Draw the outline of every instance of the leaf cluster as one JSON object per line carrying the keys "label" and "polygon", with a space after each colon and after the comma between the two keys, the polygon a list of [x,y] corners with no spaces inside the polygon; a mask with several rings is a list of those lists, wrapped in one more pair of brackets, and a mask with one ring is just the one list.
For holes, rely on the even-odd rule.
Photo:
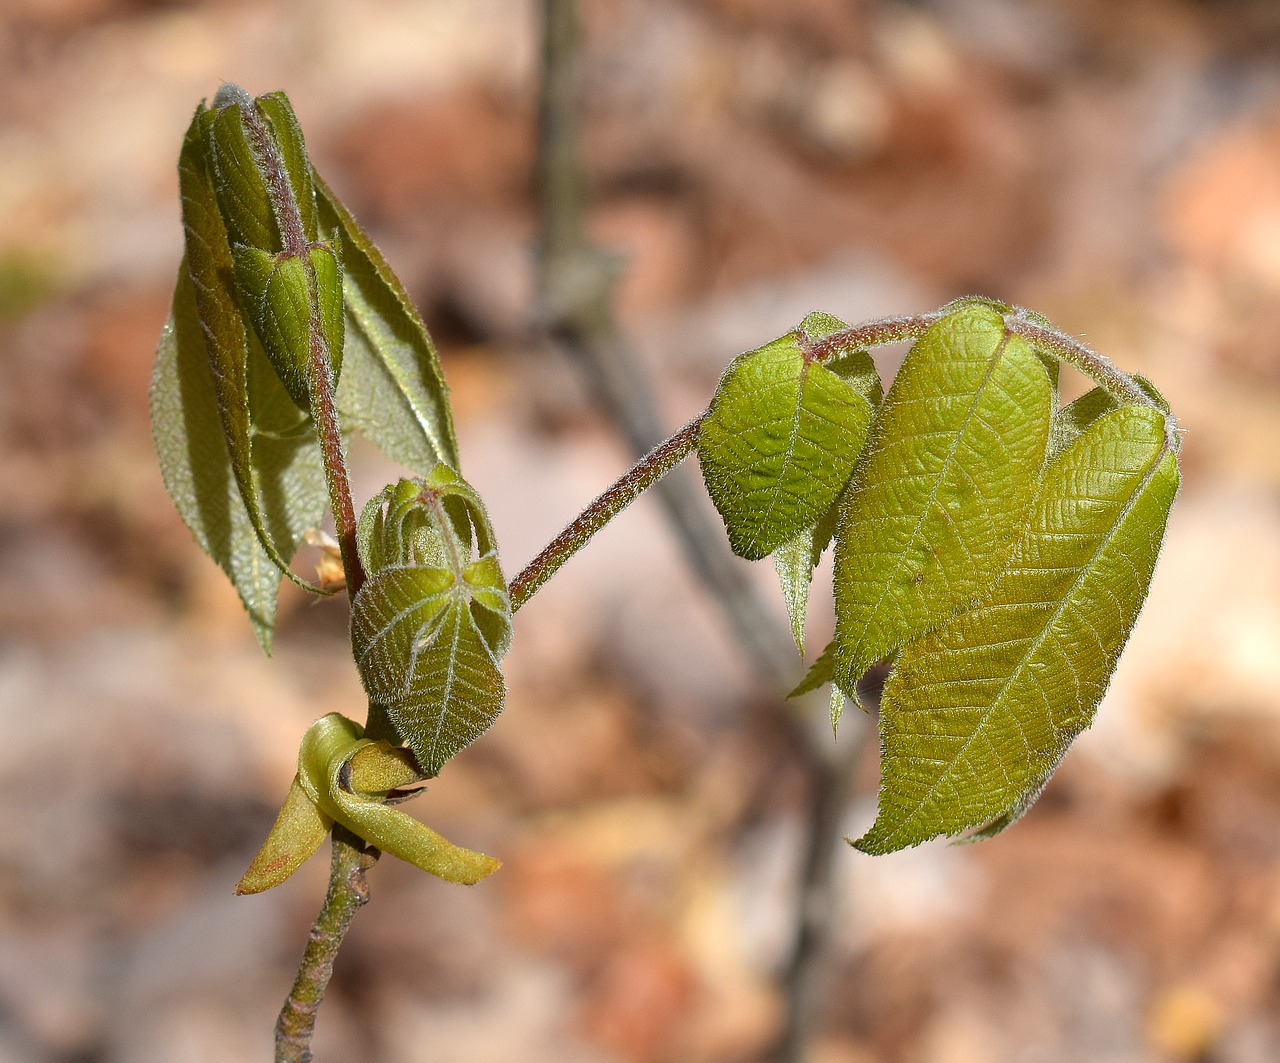
{"label": "leaf cluster", "polygon": [[793,694],[832,684],[832,727],[866,671],[881,659],[893,663],[881,703],[882,777],[878,816],[871,830],[854,844],[868,852],[885,852],[974,828],[986,837],[1025,813],[1074,737],[1090,723],[1146,593],[1178,481],[1176,432],[1166,404],[1145,380],[1116,396],[1101,386],[1065,408],[1057,400],[1057,358],[1014,332],[1012,306],[968,298],[946,307],[910,350],[883,401],[865,350],[829,350],[845,326],[812,314],[793,333],[736,359],[721,380],[699,434],[698,451],[709,493],[724,519],[734,552],[753,559],[772,552],[801,651],[809,588],[820,553],[834,541],[835,636]]}

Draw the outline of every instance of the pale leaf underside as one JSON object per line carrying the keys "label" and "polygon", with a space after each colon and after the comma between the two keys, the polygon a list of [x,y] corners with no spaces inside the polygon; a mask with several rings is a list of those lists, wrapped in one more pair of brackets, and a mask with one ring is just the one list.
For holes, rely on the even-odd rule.
{"label": "pale leaf underside", "polygon": [[882,775],[879,814],[871,831],[854,844],[868,853],[882,853],[989,823],[991,834],[1009,824],[1030,804],[1074,737],[1090,723],[1145,596],[1179,477],[1163,413],[1149,407],[1128,407],[1102,415],[1051,461],[1027,528],[1007,568],[982,603],[905,648],[883,694],[881,723]]}
{"label": "pale leaf underside", "polygon": [[371,702],[383,708],[428,775],[436,775],[446,761],[486,731],[501,710],[506,690],[495,647],[489,644],[474,613],[486,611],[448,570],[418,566],[389,567],[373,575],[361,590],[353,606],[352,630],[358,668]]}
{"label": "pale leaf underside", "polygon": [[[263,649],[270,649],[281,571],[264,548],[236,478],[220,420],[217,396],[195,307],[191,283],[185,267],[180,267],[172,317],[160,338],[151,389],[151,411],[154,440],[164,482],[179,513],[205,552],[222,567],[239,593]],[[262,524],[280,556],[292,557],[307,530],[321,521],[327,500],[321,456],[310,431],[291,437],[251,436],[252,459],[257,497],[263,498]]]}

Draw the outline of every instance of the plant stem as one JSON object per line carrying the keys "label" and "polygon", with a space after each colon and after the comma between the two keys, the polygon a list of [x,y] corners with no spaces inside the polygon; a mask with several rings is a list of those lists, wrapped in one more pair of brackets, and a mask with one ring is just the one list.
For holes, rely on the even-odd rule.
{"label": "plant stem", "polygon": [[[704,411],[644,456],[594,500],[530,562],[511,581],[509,588],[513,613],[519,609],[534,593],[602,528],[636,498],[681,463],[696,446],[698,431],[708,412]],[[813,342],[801,337],[807,352],[817,361],[825,360],[845,350],[883,345],[918,336],[939,317],[937,313],[880,319],[860,324]]]}
{"label": "plant stem", "polygon": [[338,949],[356,913],[369,899],[366,871],[376,859],[376,851],[366,849],[358,839],[336,824],[333,830],[330,881],[324,902],[311,930],[306,948],[291,990],[277,1019],[275,1063],[309,1063],[312,1059],[311,1045],[318,1009],[331,976]]}
{"label": "plant stem", "polygon": [[509,588],[513,613],[519,609],[534,593],[603,527],[637,497],[683,461],[696,445],[698,430],[705,415],[705,411],[648,453],[594,500],[513,579]]}
{"label": "plant stem", "polygon": [[[241,106],[241,113],[265,176],[267,192],[281,235],[282,251],[307,263],[310,311],[306,357],[308,397],[317,432],[348,594],[352,602],[366,579],[357,544],[357,526],[337,407],[333,357],[321,326],[319,281],[307,255],[310,245],[284,162],[254,103]],[[328,890],[313,926],[295,980],[279,1014],[276,1027],[276,1063],[309,1063],[317,1012],[333,971],[338,950],[357,911],[369,900],[366,872],[378,854],[337,823],[332,830],[332,855]],[[369,732],[380,731],[386,722],[370,713]]]}
{"label": "plant stem", "polygon": [[1158,408],[1158,404],[1135,381],[1106,358],[1079,341],[1056,329],[1029,319],[1021,308],[1004,317],[1006,328],[1033,346],[1073,366],[1117,397],[1132,403]]}

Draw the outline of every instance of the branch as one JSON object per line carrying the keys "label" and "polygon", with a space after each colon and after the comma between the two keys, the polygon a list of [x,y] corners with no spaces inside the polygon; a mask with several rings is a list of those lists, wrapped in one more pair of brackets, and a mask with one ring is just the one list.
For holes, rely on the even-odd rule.
{"label": "branch", "polygon": [[308,942],[294,982],[276,1023],[275,1063],[309,1063],[312,1059],[311,1045],[318,1009],[331,976],[339,947],[356,913],[369,899],[366,871],[377,860],[377,851],[365,848],[355,836],[336,824],[333,830],[330,882],[322,907],[311,929]]}

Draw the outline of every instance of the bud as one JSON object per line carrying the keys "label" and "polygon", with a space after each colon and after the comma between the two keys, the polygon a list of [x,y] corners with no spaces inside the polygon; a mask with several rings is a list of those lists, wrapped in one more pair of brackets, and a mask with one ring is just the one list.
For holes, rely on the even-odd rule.
{"label": "bud", "polygon": [[205,225],[203,233],[188,223],[189,258],[191,237],[224,241],[232,266],[234,308],[257,338],[293,402],[304,411],[310,410],[313,373],[327,373],[331,390],[340,371],[343,342],[342,270],[337,240],[325,239],[320,231],[313,172],[298,124],[285,94],[277,92],[253,99],[238,86],[226,85],[216,95],[211,108],[200,107],[193,125],[201,141],[205,181],[210,182],[220,226]]}

